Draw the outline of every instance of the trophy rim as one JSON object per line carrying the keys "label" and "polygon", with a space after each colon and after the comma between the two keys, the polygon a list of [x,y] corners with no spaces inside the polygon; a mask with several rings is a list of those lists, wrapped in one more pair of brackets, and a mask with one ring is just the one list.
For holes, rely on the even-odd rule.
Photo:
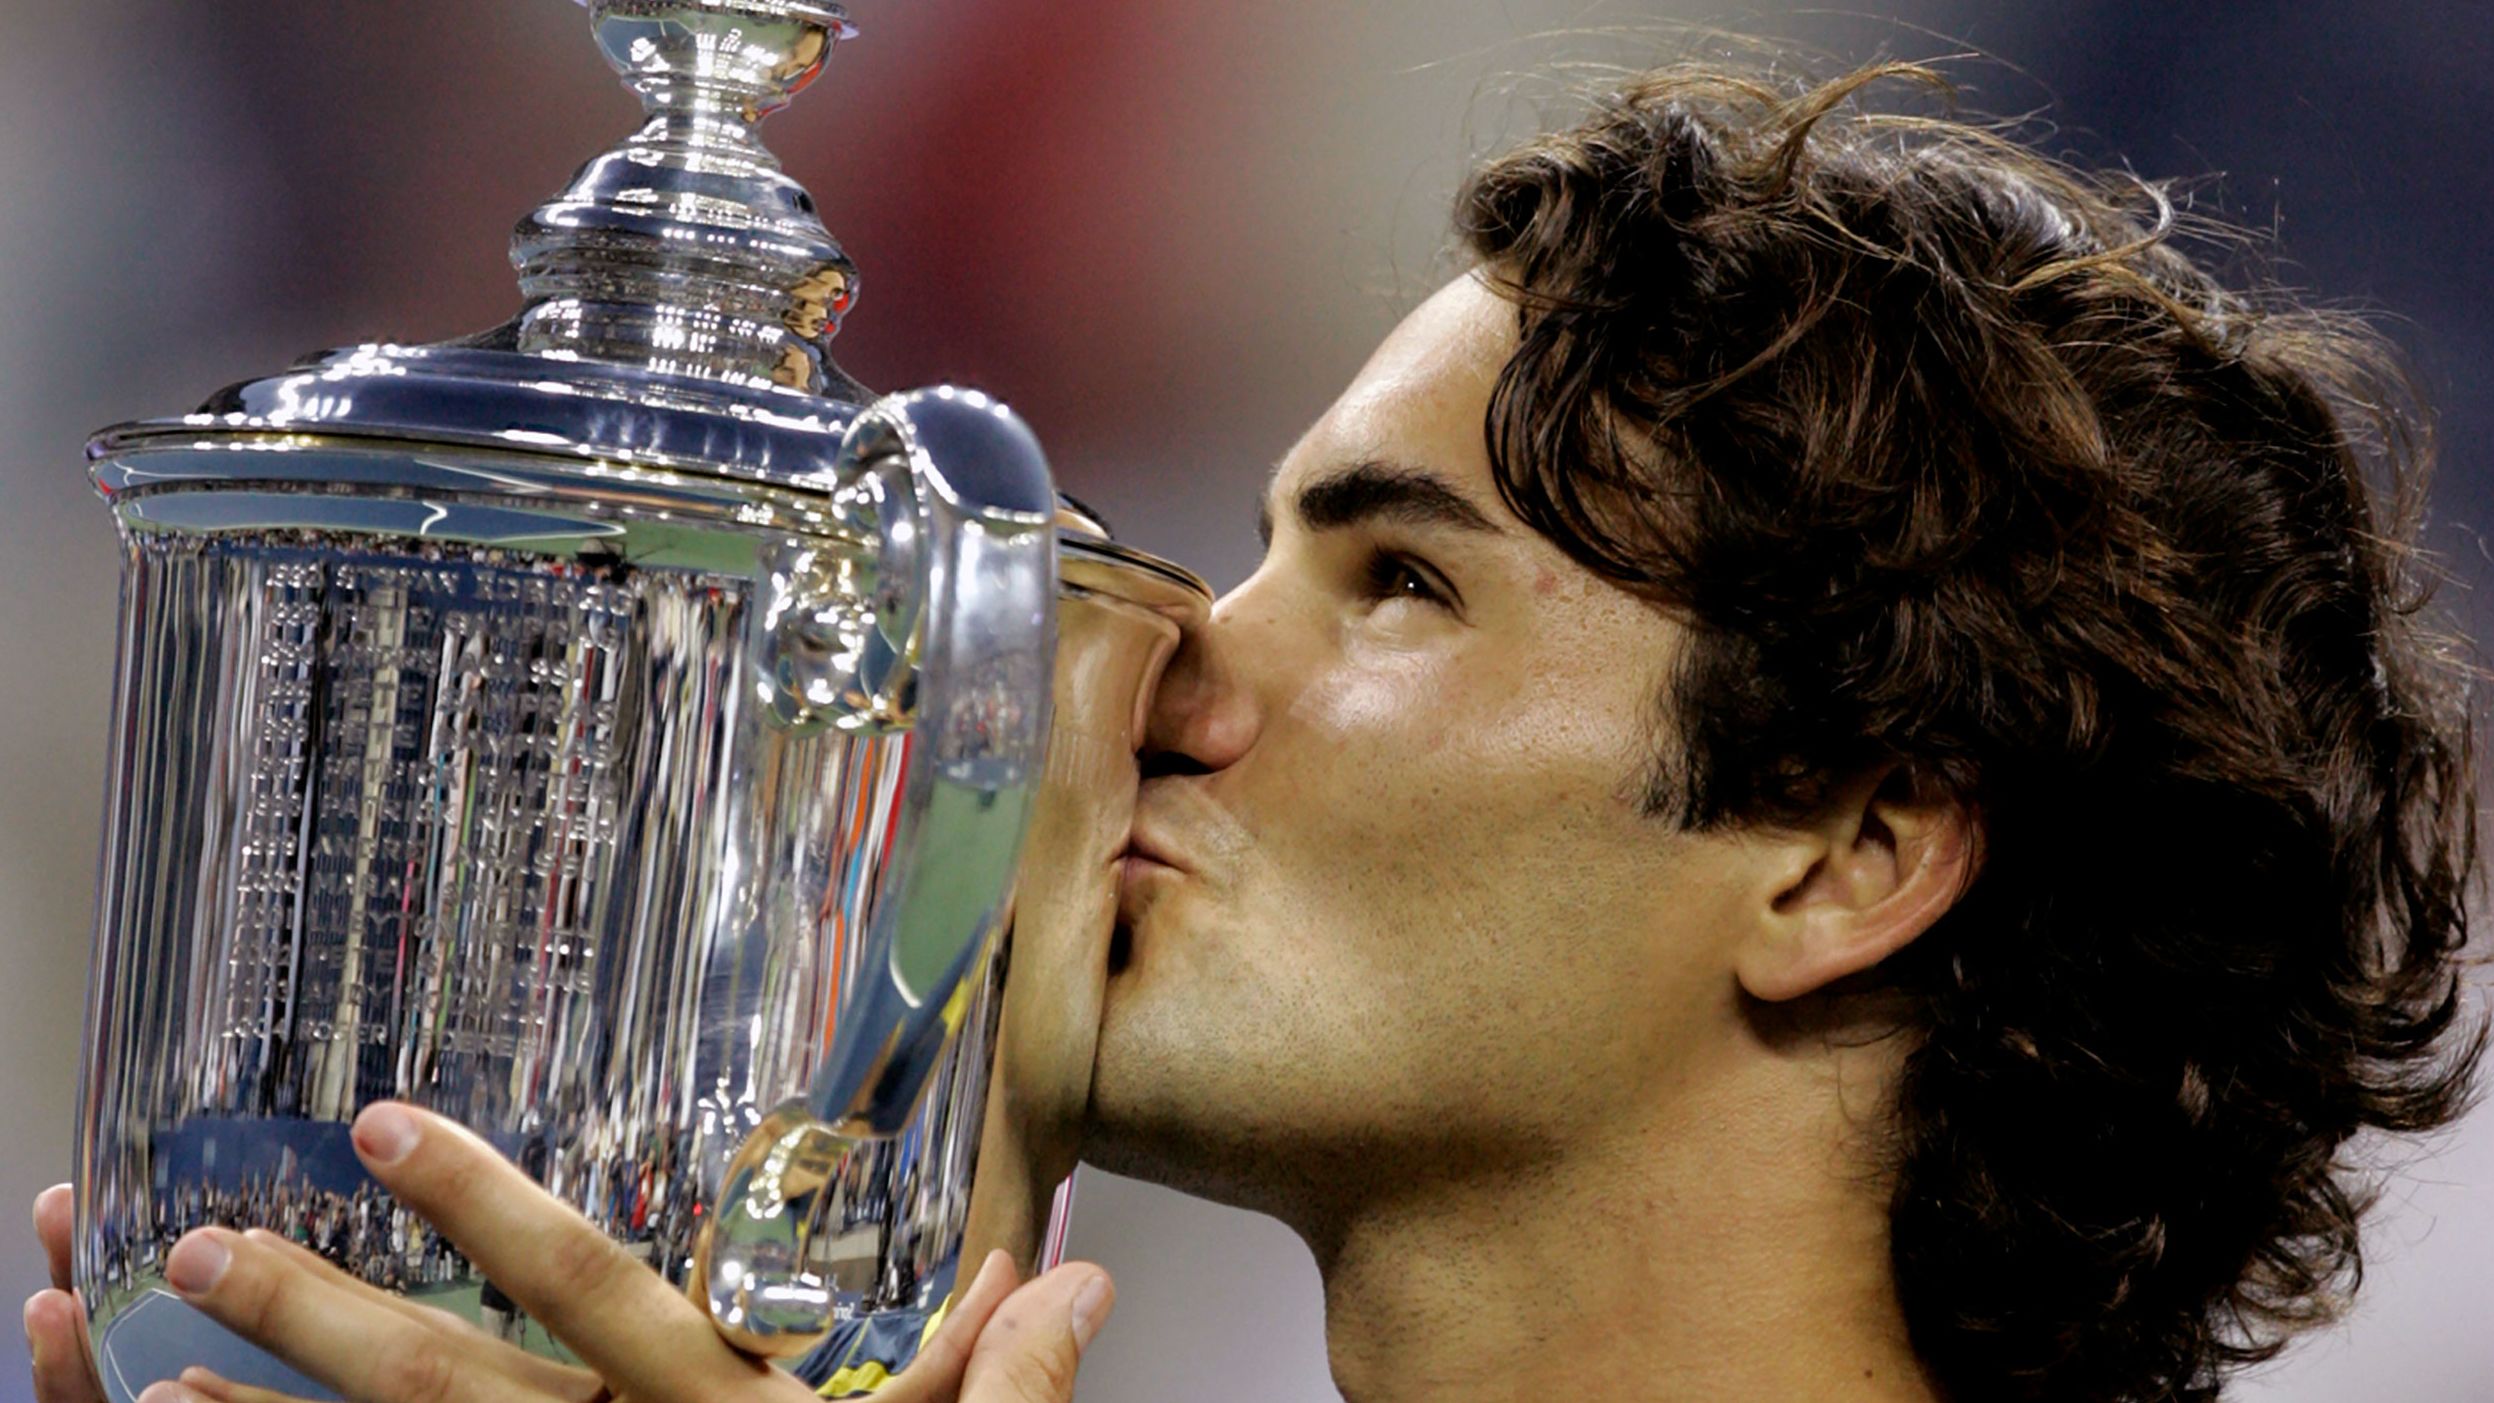
{"label": "trophy rim", "polygon": [[[131,459],[217,446],[271,450],[485,454],[509,462],[533,459],[566,479],[599,462],[687,477],[685,507],[726,508],[695,484],[732,494],[798,493],[786,502],[821,501],[833,485],[833,462],[842,437],[863,406],[790,391],[724,396],[716,382],[681,380],[669,388],[712,402],[650,402],[616,382],[604,398],[581,381],[552,378],[584,365],[511,352],[365,346],[329,352],[285,374],[247,381],[211,398],[202,410],[186,416],[129,421],[100,430],[86,444],[90,476],[109,499],[143,484],[117,472]],[[1186,619],[1200,615],[1216,593],[1203,577],[1170,559],[1114,539],[1094,515],[1059,494],[1060,573],[1068,586],[1121,598]],[[488,358],[494,368],[516,359],[541,365],[536,382],[500,375],[428,376],[385,367],[377,352]],[[255,452],[234,461],[234,481],[255,477],[268,458]],[[578,490],[612,490],[614,484],[581,479]],[[643,480],[634,490],[646,494],[661,484]],[[451,405],[469,412],[466,417],[440,412]],[[361,356],[361,370],[338,374]],[[514,429],[515,413],[533,426]]]}
{"label": "trophy rim", "polygon": [[551,458],[613,461],[718,479],[819,492],[826,489],[841,437],[864,407],[860,402],[792,390],[739,387],[623,365],[472,346],[369,343],[316,353],[284,371],[244,380],[217,392],[189,415],[132,420],[97,431],[85,446],[90,462],[147,450],[165,440],[194,440],[203,435],[262,439],[315,435],[522,452]]}

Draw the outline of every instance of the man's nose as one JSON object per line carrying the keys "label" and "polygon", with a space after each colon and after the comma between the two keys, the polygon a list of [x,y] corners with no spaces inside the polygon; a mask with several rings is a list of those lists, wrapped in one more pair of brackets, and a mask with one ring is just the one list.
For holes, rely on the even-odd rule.
{"label": "man's nose", "polygon": [[1252,581],[1218,600],[1207,619],[1187,629],[1155,690],[1145,732],[1144,775],[1208,773],[1226,769],[1250,751],[1262,722],[1254,650],[1246,645]]}

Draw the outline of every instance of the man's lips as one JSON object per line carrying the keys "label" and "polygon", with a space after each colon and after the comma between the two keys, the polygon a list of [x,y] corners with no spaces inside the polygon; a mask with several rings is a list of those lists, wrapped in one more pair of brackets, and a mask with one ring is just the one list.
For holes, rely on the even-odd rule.
{"label": "man's lips", "polygon": [[1170,845],[1149,830],[1138,825],[1117,857],[1115,865],[1119,927],[1121,931],[1129,930],[1147,904],[1144,893],[1159,882],[1185,875],[1189,872],[1189,865],[1172,853]]}
{"label": "man's lips", "polygon": [[1116,870],[1119,915],[1130,919],[1140,911],[1140,892],[1156,879],[1165,879],[1183,876],[1183,870],[1140,852],[1130,850],[1120,857]]}
{"label": "man's lips", "polygon": [[1124,972],[1133,961],[1136,924],[1149,903],[1143,893],[1157,880],[1182,876],[1184,869],[1170,858],[1165,847],[1138,828],[1117,855],[1114,864],[1117,916],[1112,929],[1108,952],[1107,973],[1113,978]]}
{"label": "man's lips", "polygon": [[1117,856],[1121,867],[1130,868],[1146,865],[1166,868],[1180,872],[1191,871],[1190,865],[1174,854],[1172,846],[1139,823],[1130,832],[1126,845]]}

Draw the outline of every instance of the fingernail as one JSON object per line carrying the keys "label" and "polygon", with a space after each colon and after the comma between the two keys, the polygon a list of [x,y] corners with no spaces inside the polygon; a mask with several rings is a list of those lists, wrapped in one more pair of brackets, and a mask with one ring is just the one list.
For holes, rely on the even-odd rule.
{"label": "fingernail", "polygon": [[358,1116],[352,1132],[353,1141],[366,1158],[379,1165],[393,1165],[404,1159],[415,1148],[421,1132],[414,1117],[402,1107],[384,1103],[369,1107]]}
{"label": "fingernail", "polygon": [[180,1241],[165,1261],[165,1280],[177,1291],[187,1295],[202,1295],[212,1290],[231,1263],[231,1250],[212,1232],[203,1231],[191,1234]]}
{"label": "fingernail", "polygon": [[1071,1326],[1078,1350],[1086,1347],[1108,1315],[1112,1307],[1112,1292],[1109,1278],[1104,1274],[1093,1276],[1078,1292],[1072,1306]]}
{"label": "fingernail", "polygon": [[150,1385],[137,1396],[136,1403],[205,1403],[199,1395],[173,1381],[160,1381]]}
{"label": "fingernail", "polygon": [[39,1295],[33,1295],[26,1299],[22,1314],[25,1332],[30,1355],[36,1365],[40,1367],[40,1359],[37,1333],[34,1321],[34,1316],[39,1300]]}
{"label": "fingernail", "polygon": [[993,1275],[1002,1274],[1008,1283],[1014,1283],[1018,1276],[1010,1254],[1003,1248],[991,1249],[973,1280],[974,1289]]}
{"label": "fingernail", "polygon": [[190,1389],[211,1399],[224,1399],[230,1396],[230,1384],[224,1377],[202,1366],[191,1366],[184,1369],[179,1377],[181,1384]]}

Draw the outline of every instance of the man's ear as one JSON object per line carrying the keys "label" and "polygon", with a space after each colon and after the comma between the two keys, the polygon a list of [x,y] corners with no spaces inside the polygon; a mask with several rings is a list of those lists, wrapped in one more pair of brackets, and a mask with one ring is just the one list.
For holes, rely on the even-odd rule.
{"label": "man's ear", "polygon": [[1970,885],[1978,859],[1979,835],[1969,809],[1954,797],[1920,788],[1902,764],[1888,764],[1839,785],[1815,818],[1774,835],[1787,860],[1772,866],[1757,924],[1736,954],[1735,974],[1746,993],[1767,1002],[1793,999],[1868,968],[1907,945],[1938,919]]}

